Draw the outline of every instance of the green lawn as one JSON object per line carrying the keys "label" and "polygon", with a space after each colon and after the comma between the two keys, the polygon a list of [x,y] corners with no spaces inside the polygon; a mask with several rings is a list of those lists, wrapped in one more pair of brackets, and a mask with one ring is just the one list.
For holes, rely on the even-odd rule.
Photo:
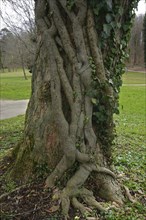
{"label": "green lawn", "polygon": [[[114,116],[116,127],[117,132],[117,136],[114,143],[113,150],[113,159],[115,167],[118,173],[121,174],[121,182],[128,187],[137,201],[135,204],[126,201],[125,206],[117,211],[112,210],[106,215],[100,219],[113,220],[142,220],[146,219],[145,213],[144,202],[144,193],[146,189],[145,175],[146,159],[145,157],[146,147],[145,143],[146,139],[146,120],[145,112],[146,106],[145,102],[146,98],[145,86],[124,86],[121,88],[120,99],[120,114]],[[10,150],[19,141],[23,134],[24,116],[20,116],[12,119],[1,120],[1,124],[0,133],[1,145],[0,156],[1,158],[8,153],[9,148]],[[124,80],[124,84],[139,84],[137,83],[144,84],[144,74],[138,73],[128,73]],[[28,82],[24,80],[22,75],[20,76],[18,75],[10,79],[10,76],[2,75],[2,85],[5,82],[9,82],[11,86],[18,79],[19,83],[22,80],[24,84],[29,85],[27,88],[30,92],[30,78]],[[15,94],[14,99],[19,99],[16,91]],[[131,77],[131,81],[129,81],[130,78],[126,78],[127,76]],[[7,98],[11,98],[11,96],[6,96]],[[23,90],[21,86],[22,94]]]}
{"label": "green lawn", "polygon": [[126,84],[146,84],[146,73],[136,72],[126,72],[123,76],[123,83]]}
{"label": "green lawn", "polygon": [[[116,170],[120,173],[122,177],[122,181],[133,193],[137,201],[138,202],[134,204],[127,202],[124,210],[122,209],[118,213],[111,210],[111,217],[109,214],[107,218],[109,220],[142,220],[146,219],[145,208],[143,203],[144,195],[146,191],[146,181],[145,183],[146,176],[145,172],[146,164],[146,116],[145,112],[146,108],[145,99],[146,101],[146,96],[145,87],[129,86],[125,86],[121,88],[120,99],[120,114],[115,116],[116,129],[117,133],[117,137],[115,143],[113,155],[114,163]],[[128,216],[126,210],[128,210]]]}
{"label": "green lawn", "polygon": [[120,97],[120,116],[118,117],[120,121],[124,122],[122,124],[121,122],[122,129],[126,132],[133,134],[137,134],[140,135],[140,134],[144,135],[146,131],[144,122],[145,122],[146,101],[146,93],[145,87],[137,86],[123,86],[121,90]]}
{"label": "green lawn", "polygon": [[20,70],[16,72],[9,72],[1,73],[0,76],[0,87],[1,85],[0,94],[0,98],[3,99],[16,100],[25,99],[29,99],[30,95],[31,85],[31,75],[27,70],[26,72],[28,80],[25,80],[23,74],[22,70]]}
{"label": "green lawn", "polygon": [[[3,99],[17,100],[22,99],[29,99],[30,95],[31,85],[31,74],[27,71],[26,71],[28,79],[29,80],[25,80],[23,74],[22,70],[20,70],[16,72],[9,72],[1,73],[0,76],[0,84],[1,88],[0,92],[0,98]],[[145,73],[129,72],[128,72],[123,75],[123,83],[126,84],[145,84],[146,82],[146,78]]]}
{"label": "green lawn", "polygon": [[13,148],[22,137],[23,136],[24,124],[24,116],[21,115],[13,118],[2,120],[0,122],[0,140],[1,144],[0,151],[0,159],[2,159],[4,155],[7,155],[7,151],[8,153],[10,149],[14,149]]}

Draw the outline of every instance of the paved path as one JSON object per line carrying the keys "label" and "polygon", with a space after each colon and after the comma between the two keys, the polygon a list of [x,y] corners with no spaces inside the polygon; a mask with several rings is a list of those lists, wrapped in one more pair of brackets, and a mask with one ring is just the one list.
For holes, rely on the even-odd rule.
{"label": "paved path", "polygon": [[124,84],[121,86],[139,86],[137,87],[141,86],[139,87],[143,86],[146,87],[146,84]]}
{"label": "paved path", "polygon": [[[1,120],[14,117],[20,115],[25,114],[25,113],[28,103],[29,100],[16,100],[18,101],[10,100],[0,100],[0,120]],[[123,84],[123,86],[146,86],[146,84]]]}
{"label": "paved path", "polygon": [[16,100],[18,101],[10,100],[0,100],[0,118],[1,120],[14,117],[20,115],[25,114],[25,113],[28,103],[29,100]]}
{"label": "paved path", "polygon": [[128,69],[128,72],[132,72],[141,73],[146,73],[146,70],[140,71],[142,70],[139,70],[135,71],[137,70],[132,70]]}

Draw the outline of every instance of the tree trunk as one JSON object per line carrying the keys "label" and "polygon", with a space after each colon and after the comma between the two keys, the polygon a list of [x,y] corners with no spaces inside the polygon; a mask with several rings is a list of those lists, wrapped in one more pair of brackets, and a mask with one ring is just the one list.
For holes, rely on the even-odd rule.
{"label": "tree trunk", "polygon": [[23,70],[24,79],[27,80],[27,76],[25,70],[25,66],[24,62],[23,53],[20,48],[20,44],[18,47],[18,49],[20,58],[22,70]]}
{"label": "tree trunk", "polygon": [[24,78],[26,81],[28,79],[25,71],[25,67],[23,57],[23,56],[22,54],[21,60],[21,64],[23,72]]}
{"label": "tree trunk", "polygon": [[[109,73],[105,67],[105,61],[111,46],[100,49],[101,37],[96,29],[95,20],[92,8],[88,1],[82,0],[76,0],[73,5],[66,5],[66,0],[37,0],[35,10],[36,22],[38,30],[38,42],[32,78],[32,93],[26,115],[24,139],[20,145],[15,150],[16,159],[10,174],[16,178],[20,178],[26,181],[30,176],[36,164],[47,164],[49,168],[54,170],[46,180],[46,187],[53,187],[58,180],[63,176],[66,171],[76,165],[76,171],[70,175],[70,179],[66,182],[66,186],[61,193],[60,196],[62,203],[63,214],[67,217],[70,202],[72,202],[73,206],[85,213],[85,208],[78,200],[79,196],[88,204],[96,207],[100,210],[105,210],[96,201],[93,195],[89,190],[85,188],[85,183],[88,178],[93,177],[100,196],[105,199],[115,201],[121,205],[123,202],[123,197],[114,174],[110,169],[111,163],[111,149],[113,138],[114,129],[113,116],[117,102],[117,96],[116,89],[120,84],[120,76],[117,76],[118,85],[114,85],[114,72]],[[117,63],[120,58],[119,51],[113,62]],[[115,31],[120,41],[120,31]],[[108,69],[114,71],[114,64]],[[125,8],[128,7],[129,2],[124,1],[126,5]],[[121,23],[125,21],[118,18]]]}

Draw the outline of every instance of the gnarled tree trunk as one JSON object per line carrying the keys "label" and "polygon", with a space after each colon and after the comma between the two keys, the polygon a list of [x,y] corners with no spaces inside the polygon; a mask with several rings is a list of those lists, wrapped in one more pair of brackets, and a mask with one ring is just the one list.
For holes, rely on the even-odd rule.
{"label": "gnarled tree trunk", "polygon": [[[49,168],[54,170],[46,180],[46,187],[53,187],[58,180],[63,176],[65,172],[71,168],[76,164],[77,168],[61,193],[60,196],[62,204],[63,214],[67,217],[69,208],[70,202],[84,213],[86,208],[78,201],[79,196],[88,204],[95,206],[100,210],[104,210],[95,199],[92,192],[85,188],[85,181],[93,175],[100,196],[106,199],[122,204],[123,198],[120,187],[119,187],[114,174],[110,169],[111,161],[111,149],[114,130],[113,115],[116,109],[117,103],[118,92],[121,81],[121,74],[123,66],[116,70],[121,58],[121,41],[126,35],[121,26],[128,21],[132,7],[128,5],[133,1],[113,1],[113,6],[107,1],[105,6],[99,3],[82,0],[69,1],[63,0],[36,0],[35,12],[38,35],[37,49],[33,71],[32,88],[32,93],[26,115],[25,130],[24,139],[17,149],[15,163],[11,172],[11,175],[27,180],[31,174],[35,164],[47,163]],[[108,26],[111,18],[113,21],[113,25],[120,24],[120,27],[116,27]],[[99,9],[99,16],[95,17],[95,6]],[[112,14],[121,8],[121,10],[113,19]],[[112,57],[110,53],[111,47],[115,50]]]}

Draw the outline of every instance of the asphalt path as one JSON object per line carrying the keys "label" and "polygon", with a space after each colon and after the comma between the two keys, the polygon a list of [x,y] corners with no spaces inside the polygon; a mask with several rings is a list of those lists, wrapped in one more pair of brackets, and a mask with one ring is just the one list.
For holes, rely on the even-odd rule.
{"label": "asphalt path", "polygon": [[9,118],[16,117],[16,116],[25,114],[27,108],[28,102],[30,100],[16,100],[18,101],[10,100],[0,100],[0,120],[6,119]]}
{"label": "asphalt path", "polygon": [[143,86],[141,87],[146,87],[146,84],[124,84],[121,86],[133,86],[140,87]]}
{"label": "asphalt path", "polygon": [[[10,100],[0,100],[0,120],[6,119],[9,118],[16,117],[16,116],[25,114],[29,100],[16,100],[18,101]],[[123,86],[145,86],[146,88],[146,84],[123,84]]]}

